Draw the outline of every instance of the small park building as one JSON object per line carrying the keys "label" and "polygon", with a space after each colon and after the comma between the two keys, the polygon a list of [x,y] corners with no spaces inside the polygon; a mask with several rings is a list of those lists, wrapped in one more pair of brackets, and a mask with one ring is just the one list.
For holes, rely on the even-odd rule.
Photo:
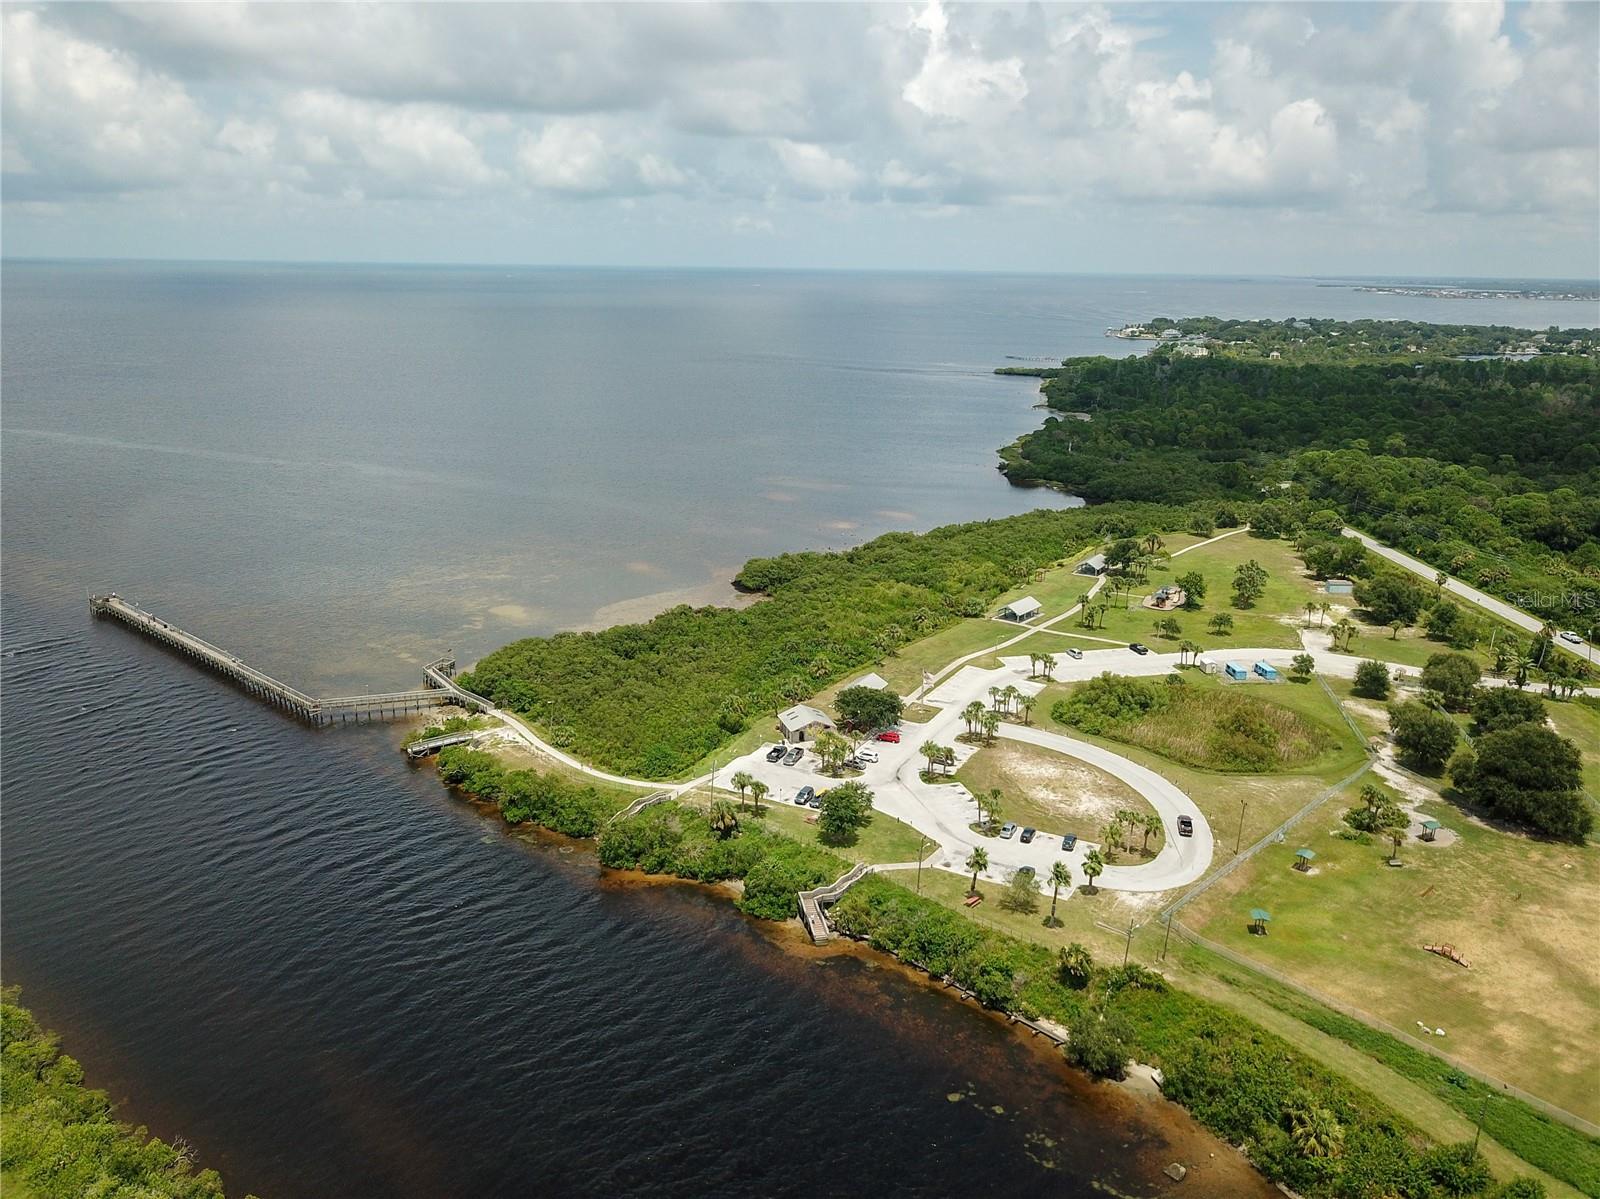
{"label": "small park building", "polygon": [[778,714],[778,725],[783,741],[793,744],[803,743],[814,738],[819,731],[835,729],[835,723],[827,714],[809,705],[797,704]]}
{"label": "small park building", "polygon": [[1029,620],[1040,613],[1042,606],[1038,600],[1031,596],[1024,596],[1007,604],[1000,608],[999,613],[1000,618],[1021,622]]}
{"label": "small park building", "polygon": [[1105,574],[1107,569],[1106,556],[1102,553],[1091,556],[1074,568],[1076,574],[1097,576]]}

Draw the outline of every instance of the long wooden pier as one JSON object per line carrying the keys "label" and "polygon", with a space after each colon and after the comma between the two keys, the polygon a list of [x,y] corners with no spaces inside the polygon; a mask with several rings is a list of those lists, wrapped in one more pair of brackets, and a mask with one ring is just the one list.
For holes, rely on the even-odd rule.
{"label": "long wooden pier", "polygon": [[320,725],[360,718],[381,719],[403,716],[446,704],[458,704],[478,710],[488,710],[489,702],[455,685],[451,679],[455,662],[445,657],[425,667],[425,687],[417,690],[330,697],[313,697],[251,666],[233,654],[175,626],[114,593],[90,596],[90,610],[96,617],[114,619],[219,674],[257,698],[310,723]]}

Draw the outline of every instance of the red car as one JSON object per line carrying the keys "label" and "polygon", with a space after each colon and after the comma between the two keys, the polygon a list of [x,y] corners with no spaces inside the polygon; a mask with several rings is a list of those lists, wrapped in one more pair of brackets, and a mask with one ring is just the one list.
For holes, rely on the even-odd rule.
{"label": "red car", "polygon": [[899,731],[893,730],[878,733],[876,740],[891,743],[899,743],[901,740],[901,735]]}

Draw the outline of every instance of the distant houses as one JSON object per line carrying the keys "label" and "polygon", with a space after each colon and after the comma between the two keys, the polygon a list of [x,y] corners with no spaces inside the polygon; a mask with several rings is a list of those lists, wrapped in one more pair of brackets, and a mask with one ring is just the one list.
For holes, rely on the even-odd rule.
{"label": "distant houses", "polygon": [[803,704],[797,704],[778,714],[778,728],[783,740],[788,743],[799,744],[814,739],[818,732],[835,729],[835,722],[825,713],[816,708]]}
{"label": "distant houses", "polygon": [[998,614],[1003,619],[1020,622],[1024,622],[1039,614],[1042,609],[1040,602],[1032,596],[1024,596],[1001,607]]}

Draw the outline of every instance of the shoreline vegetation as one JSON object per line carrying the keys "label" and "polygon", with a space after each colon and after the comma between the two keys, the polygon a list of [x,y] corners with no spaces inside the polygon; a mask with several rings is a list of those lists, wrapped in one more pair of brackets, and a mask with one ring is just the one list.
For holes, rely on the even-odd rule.
{"label": "shoreline vegetation", "polygon": [[214,1169],[195,1170],[193,1151],[178,1137],[171,1146],[150,1136],[146,1129],[118,1122],[106,1093],[85,1087],[82,1066],[62,1051],[58,1037],[42,1029],[22,1004],[18,988],[0,989],[0,1028],[3,1032],[0,1071],[4,1136],[0,1151],[0,1185],[7,1199],[81,1199],[86,1195],[145,1199],[224,1199],[223,1181]]}
{"label": "shoreline vegetation", "polygon": [[[1491,652],[1504,628],[1379,561],[1340,533],[1346,521],[1507,599],[1600,581],[1600,332],[1485,329],[1397,322],[1195,320],[1145,325],[1158,346],[1143,357],[1001,367],[997,373],[1038,377],[1050,418],[1001,453],[1001,468],[1014,482],[1082,493],[1090,506],[883,536],[848,551],[790,553],[746,563],[735,586],[764,601],[742,609],[678,607],[644,624],[518,641],[481,660],[462,683],[523,715],[560,747],[610,771],[666,780],[689,778],[729,744],[747,750],[776,709],[830,692],[848,676],[875,666],[894,676],[901,649],[921,663],[923,646],[955,647],[1002,596],[1042,585],[1093,545],[1140,578],[1161,554],[1138,549],[1250,525],[1252,540],[1291,541],[1310,578],[1355,578],[1345,640],[1384,625],[1395,655],[1406,662],[1453,647],[1501,671],[1524,668]],[[830,909],[837,929],[1008,1015],[1051,1021],[1067,1030],[1066,1057],[1097,1077],[1118,1077],[1133,1057],[1161,1070],[1164,1093],[1245,1154],[1265,1177],[1314,1199],[1570,1193],[1600,1194],[1600,1142],[1524,1104],[1491,1089],[1375,1029],[1221,961],[1196,965],[1202,949],[1185,945],[1164,973],[1098,964],[1082,944],[1051,948],[879,876],[869,876]],[[793,919],[797,892],[834,880],[850,865],[846,857],[791,839],[744,803],[671,800],[616,820],[627,799],[498,763],[492,754],[456,746],[439,755],[441,778],[519,822],[595,839],[601,867],[718,885],[754,919]],[[1275,774],[1330,751],[1334,731],[1239,696],[1194,746],[1179,744],[1182,702],[1128,680],[1149,715],[1113,721],[1155,749]],[[1330,1066],[1306,1046],[1324,1035],[1454,1111],[1483,1119],[1500,1184],[1476,1148],[1422,1131],[1364,1072]],[[1231,625],[1269,639],[1277,625],[1236,595]],[[1094,689],[1081,684],[1057,718],[1086,719]],[[1534,361],[1464,361],[1465,355],[1518,353],[1533,345]],[[1581,625],[1599,606],[1583,612],[1532,610]],[[1526,1162],[1540,1177],[1512,1177]]]}

